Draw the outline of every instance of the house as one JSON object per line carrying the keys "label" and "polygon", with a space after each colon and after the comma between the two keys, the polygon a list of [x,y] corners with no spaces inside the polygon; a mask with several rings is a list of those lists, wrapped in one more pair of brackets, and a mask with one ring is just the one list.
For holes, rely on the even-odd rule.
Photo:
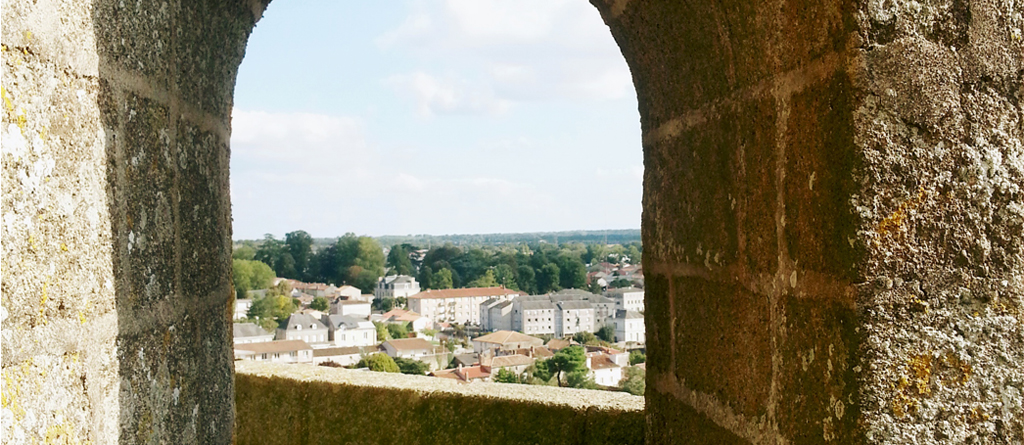
{"label": "house", "polygon": [[373,345],[377,343],[377,334],[376,329],[373,323],[365,318],[342,315],[325,315],[320,318],[321,322],[327,326],[328,332],[328,339],[335,347],[353,347]]}
{"label": "house", "polygon": [[371,313],[371,303],[367,301],[344,299],[339,297],[331,302],[330,313],[334,315],[338,315],[360,317],[367,318]]}
{"label": "house", "polygon": [[587,353],[586,364],[590,375],[598,385],[609,387],[617,387],[622,379],[622,366],[616,364],[612,358],[602,352]]}
{"label": "house", "polygon": [[533,364],[536,359],[528,356],[516,354],[512,355],[492,356],[485,354],[481,356],[481,367],[486,371],[492,375],[496,374],[502,369],[506,369],[517,375],[523,374],[529,366]]}
{"label": "house", "polygon": [[548,341],[545,346],[549,351],[555,352],[568,347],[577,343],[571,339],[555,338]]}
{"label": "house", "polygon": [[454,365],[468,366],[479,365],[479,354],[474,352],[474,353],[459,354],[454,356]]}
{"label": "house", "polygon": [[586,301],[563,301],[556,304],[557,312],[555,315],[555,335],[558,337],[564,337],[573,335],[580,332],[593,332],[595,329],[595,312],[592,304]]}
{"label": "house", "polygon": [[633,287],[626,287],[628,288],[610,289],[605,292],[605,296],[616,302],[616,309],[621,309],[638,312],[644,311],[644,290]]}
{"label": "house", "polygon": [[484,288],[472,288],[433,290],[424,291],[408,297],[408,308],[436,322],[450,322],[480,325],[480,304],[491,298],[496,298],[502,300],[509,300],[519,296],[521,292],[501,287],[488,287]]}
{"label": "house", "polygon": [[261,327],[253,323],[233,323],[233,338],[234,344],[242,344],[274,341],[275,333],[266,331]]}
{"label": "house", "polygon": [[235,320],[246,319],[248,316],[248,311],[251,307],[253,303],[253,299],[235,299],[235,305],[233,319]]}
{"label": "house", "polygon": [[483,369],[481,366],[471,366],[467,367],[463,366],[458,366],[457,368],[434,371],[428,375],[441,378],[446,378],[455,380],[461,383],[470,383],[474,381],[485,381],[490,379],[491,374]]}
{"label": "house", "polygon": [[475,338],[472,341],[475,352],[480,353],[485,351],[502,350],[510,350],[522,348],[528,348],[543,345],[543,341],[539,338],[517,332],[504,330],[496,332]]}
{"label": "house", "polygon": [[349,300],[359,300],[362,294],[360,289],[350,285],[344,285],[339,287],[335,293],[336,297]]}
{"label": "house", "polygon": [[327,362],[332,362],[342,366],[351,366],[356,364],[365,356],[373,353],[377,351],[377,347],[355,346],[350,346],[346,347],[334,347],[313,349],[313,359],[312,363],[317,365]]}
{"label": "house", "polygon": [[418,360],[428,364],[431,370],[443,368],[448,364],[448,353],[443,347],[434,345],[427,341],[421,338],[409,338],[407,339],[397,339],[385,341],[380,347],[387,355],[393,358],[405,358]]}
{"label": "house", "polygon": [[312,363],[313,359],[313,349],[307,342],[300,340],[278,340],[277,341],[250,343],[238,344],[234,346],[235,358],[245,360],[264,361],[288,363]]}
{"label": "house", "polygon": [[376,289],[374,291],[374,298],[378,299],[387,298],[391,298],[408,297],[420,293],[421,288],[419,284],[413,277],[406,275],[395,275],[381,278],[378,282]]}
{"label": "house", "polygon": [[381,315],[380,321],[387,323],[411,324],[413,331],[420,332],[425,329],[429,329],[433,327],[433,323],[430,319],[415,312],[396,308]]}
{"label": "house", "polygon": [[275,338],[278,340],[301,340],[310,344],[326,344],[329,340],[329,332],[327,327],[319,320],[311,315],[303,314],[291,314],[287,320],[278,327]]}
{"label": "house", "polygon": [[616,311],[615,319],[613,319],[615,326],[615,342],[633,342],[642,344],[645,343],[645,324],[644,315],[634,311],[624,310],[621,309]]}

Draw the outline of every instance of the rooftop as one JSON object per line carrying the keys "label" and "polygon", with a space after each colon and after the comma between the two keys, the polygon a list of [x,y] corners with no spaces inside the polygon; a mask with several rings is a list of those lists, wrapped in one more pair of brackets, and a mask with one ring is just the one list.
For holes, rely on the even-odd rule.
{"label": "rooftop", "polygon": [[304,341],[300,340],[280,340],[276,341],[239,344],[234,345],[234,349],[248,351],[259,354],[266,353],[270,353],[287,352],[312,349],[310,345]]}
{"label": "rooftop", "polygon": [[453,289],[433,290],[423,291],[409,297],[409,299],[433,299],[456,298],[481,297],[504,296],[511,296],[518,295],[522,292],[500,287],[487,287],[485,288],[471,288]]}
{"label": "rooftop", "polygon": [[391,345],[395,350],[432,350],[438,347],[421,338],[409,338],[407,339],[397,339],[389,340],[383,343]]}
{"label": "rooftop", "polygon": [[531,342],[540,345],[543,341],[539,338],[513,331],[502,330],[496,332],[475,338],[472,340],[477,342],[499,344],[516,343]]}

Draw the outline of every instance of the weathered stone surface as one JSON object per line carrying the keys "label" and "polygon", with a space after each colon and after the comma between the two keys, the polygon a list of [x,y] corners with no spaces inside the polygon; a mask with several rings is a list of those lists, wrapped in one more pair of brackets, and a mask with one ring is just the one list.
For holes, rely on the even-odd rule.
{"label": "weathered stone surface", "polygon": [[494,383],[461,384],[451,380],[300,365],[238,362],[236,366],[236,440],[241,444],[357,443],[462,444],[520,443],[551,444],[638,444],[644,441],[644,398],[623,393]]}

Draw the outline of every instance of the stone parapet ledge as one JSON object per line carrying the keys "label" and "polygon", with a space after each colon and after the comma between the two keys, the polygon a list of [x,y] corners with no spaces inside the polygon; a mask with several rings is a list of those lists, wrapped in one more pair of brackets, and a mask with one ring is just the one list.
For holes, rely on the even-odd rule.
{"label": "stone parapet ledge", "polygon": [[235,387],[236,415],[235,432],[236,444],[285,444],[330,443],[391,444],[492,444],[515,443],[542,444],[638,444],[644,441],[644,398],[623,393],[511,384],[487,383],[462,384],[446,379],[300,365],[248,362],[236,362]]}

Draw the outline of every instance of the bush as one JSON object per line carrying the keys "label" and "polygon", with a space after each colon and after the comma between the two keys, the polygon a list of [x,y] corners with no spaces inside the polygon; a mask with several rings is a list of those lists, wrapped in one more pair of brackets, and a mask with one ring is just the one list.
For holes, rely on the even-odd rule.
{"label": "bush", "polygon": [[393,360],[397,365],[401,373],[413,375],[425,375],[429,370],[429,366],[424,362],[417,360],[398,357]]}
{"label": "bush", "polygon": [[396,362],[390,357],[383,353],[374,353],[363,358],[357,363],[356,368],[368,368],[372,371],[381,372],[388,372],[397,373],[401,371]]}
{"label": "bush", "polygon": [[629,358],[629,362],[630,366],[634,366],[640,363],[645,363],[646,359],[646,355],[642,351],[638,350],[634,350],[630,352]]}

